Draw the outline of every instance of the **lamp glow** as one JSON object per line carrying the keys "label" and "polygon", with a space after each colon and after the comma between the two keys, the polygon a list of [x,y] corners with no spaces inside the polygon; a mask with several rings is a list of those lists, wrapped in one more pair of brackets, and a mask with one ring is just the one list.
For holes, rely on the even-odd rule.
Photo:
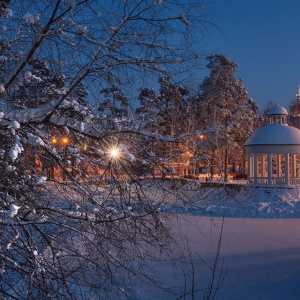
{"label": "lamp glow", "polygon": [[69,140],[67,137],[64,137],[62,140],[63,144],[68,144]]}
{"label": "lamp glow", "polygon": [[120,154],[120,149],[116,147],[112,147],[114,148],[109,149],[108,153],[111,159],[116,160],[120,158],[121,152]]}

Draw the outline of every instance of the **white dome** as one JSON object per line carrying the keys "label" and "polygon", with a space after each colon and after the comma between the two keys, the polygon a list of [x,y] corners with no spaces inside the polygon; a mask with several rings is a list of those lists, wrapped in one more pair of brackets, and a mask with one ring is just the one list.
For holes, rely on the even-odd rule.
{"label": "white dome", "polygon": [[259,129],[254,132],[249,138],[244,145],[246,146],[255,145],[300,145],[300,130],[294,127],[282,125],[283,124],[270,124]]}
{"label": "white dome", "polygon": [[271,107],[269,111],[268,110],[268,115],[288,115],[288,114],[287,110],[283,107],[278,105]]}

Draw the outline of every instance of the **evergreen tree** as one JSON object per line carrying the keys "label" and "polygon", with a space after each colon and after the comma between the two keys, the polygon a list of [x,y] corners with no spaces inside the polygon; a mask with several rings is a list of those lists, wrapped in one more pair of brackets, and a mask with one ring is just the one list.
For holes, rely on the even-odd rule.
{"label": "evergreen tree", "polygon": [[[136,111],[139,117],[142,128],[156,134],[166,136],[172,138],[184,132],[186,128],[185,124],[187,123],[186,118],[188,111],[188,99],[189,91],[186,87],[176,84],[168,77],[161,77],[158,81],[160,85],[159,94],[155,93],[154,89],[145,88],[140,91],[139,98],[141,105]],[[161,161],[166,162],[166,165],[173,164],[179,166],[179,164],[182,160],[182,155],[186,149],[185,148],[182,143],[176,144],[172,143],[168,144],[153,139],[150,141],[143,143],[149,146],[148,153],[154,154]],[[154,159],[152,155],[152,160]]]}
{"label": "evergreen tree", "polygon": [[100,103],[98,109],[101,113],[101,117],[103,126],[107,129],[119,129],[129,124],[129,102],[126,96],[121,92],[120,88],[114,87],[109,88],[101,89],[100,94],[104,94],[105,98]]}
{"label": "evergreen tree", "polygon": [[211,152],[211,164],[215,165],[216,156],[219,156],[221,163],[221,172],[224,172],[224,180],[228,180],[228,160],[232,152],[238,145],[241,147],[245,141],[259,124],[258,121],[260,120],[257,107],[249,96],[241,79],[235,77],[235,73],[237,69],[237,64],[224,55],[213,55],[207,57],[210,74],[206,77],[200,87],[200,96],[199,111],[201,115],[202,126],[207,129],[213,132],[213,142]]}

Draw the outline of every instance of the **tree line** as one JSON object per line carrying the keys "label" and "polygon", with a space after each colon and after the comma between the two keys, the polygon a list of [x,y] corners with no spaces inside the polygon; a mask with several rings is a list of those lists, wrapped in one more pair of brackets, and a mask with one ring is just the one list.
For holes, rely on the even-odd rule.
{"label": "tree line", "polygon": [[262,125],[262,117],[259,113],[258,107],[248,94],[242,80],[234,76],[238,65],[225,55],[212,55],[207,57],[209,74],[199,86],[196,91],[191,91],[188,87],[177,84],[167,77],[162,77],[157,81],[160,85],[158,93],[152,88],[142,88],[139,95],[140,107],[136,109],[137,118],[140,126],[144,130],[172,138],[188,132],[194,132],[194,136],[184,137],[176,143],[161,143],[154,139],[144,142],[148,149],[147,153],[155,153],[159,160],[164,162],[168,165],[176,166],[176,172],[182,175],[197,175],[201,166],[212,176],[216,173],[222,173],[226,181],[228,177],[229,163],[234,168],[245,174],[246,168],[246,159],[243,145],[255,129]]}

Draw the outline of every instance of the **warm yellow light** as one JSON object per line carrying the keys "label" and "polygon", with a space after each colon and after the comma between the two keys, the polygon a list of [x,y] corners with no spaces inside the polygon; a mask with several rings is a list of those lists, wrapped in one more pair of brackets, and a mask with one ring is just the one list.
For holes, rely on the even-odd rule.
{"label": "warm yellow light", "polygon": [[113,158],[118,158],[120,153],[119,154],[119,149],[117,148],[113,148],[111,149],[110,150],[110,156]]}
{"label": "warm yellow light", "polygon": [[53,144],[57,144],[57,139],[55,137],[51,139],[51,141]]}
{"label": "warm yellow light", "polygon": [[201,138],[199,139],[203,139],[204,137],[204,135],[202,133],[199,137]]}
{"label": "warm yellow light", "polygon": [[64,137],[62,140],[63,144],[68,144],[69,140],[67,137]]}
{"label": "warm yellow light", "polygon": [[113,160],[117,160],[120,159],[121,155],[121,149],[115,146],[110,148],[107,151],[108,157]]}

